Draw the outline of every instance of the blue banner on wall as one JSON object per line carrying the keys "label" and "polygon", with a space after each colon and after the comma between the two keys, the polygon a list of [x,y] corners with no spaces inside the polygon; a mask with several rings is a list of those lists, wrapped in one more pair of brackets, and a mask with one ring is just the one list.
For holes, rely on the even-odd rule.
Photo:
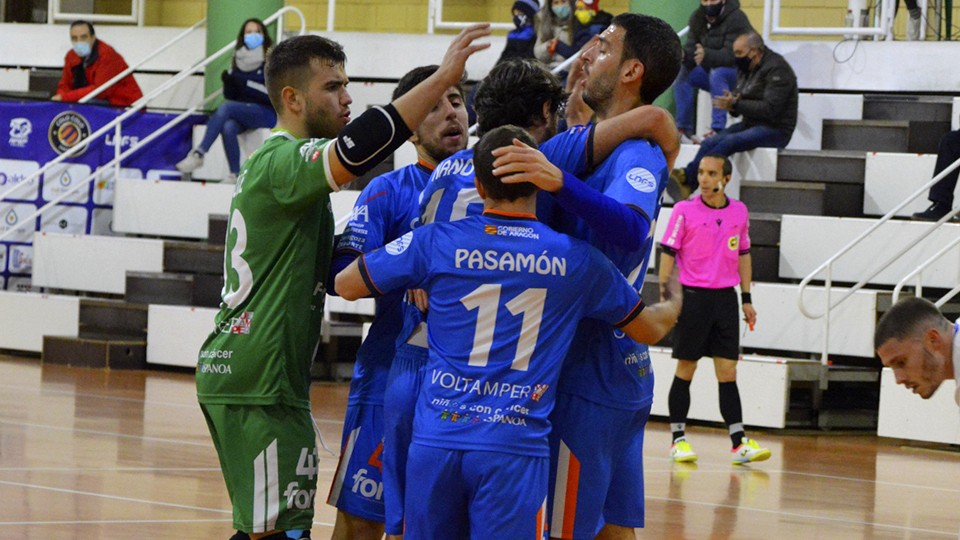
{"label": "blue banner on wall", "polygon": [[[114,166],[103,169],[94,180],[36,218],[25,219],[47,203],[61,196],[103,165],[115,159],[116,145],[125,152],[173,119],[177,115],[146,112],[136,113],[122,122],[120,136],[113,130],[93,142],[80,153],[49,169],[38,178],[26,183],[26,179],[46,164],[125,112],[121,109],[89,105],[67,104],[52,102],[0,102],[0,197],[17,185],[17,190],[0,200],[0,234],[13,229],[13,233],[0,242],[0,290],[31,290],[34,231],[42,231],[75,234],[112,234],[113,196],[117,170]],[[191,149],[193,125],[205,123],[206,117],[194,114],[121,162],[119,175],[124,178],[138,178],[179,180],[180,175],[173,166]]]}

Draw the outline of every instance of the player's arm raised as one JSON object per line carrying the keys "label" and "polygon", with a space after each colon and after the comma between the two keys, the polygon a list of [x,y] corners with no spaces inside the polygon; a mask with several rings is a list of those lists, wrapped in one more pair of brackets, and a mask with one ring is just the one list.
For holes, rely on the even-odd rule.
{"label": "player's arm raised", "polygon": [[474,44],[475,39],[490,35],[490,24],[474,24],[461,31],[450,45],[437,71],[401,97],[385,107],[370,108],[343,128],[334,144],[328,146],[330,168],[333,180],[339,185],[344,185],[373,168],[406,141],[450,86],[456,85],[462,77],[467,59],[474,53],[489,47],[489,43]]}
{"label": "player's arm raised", "polygon": [[667,110],[655,105],[644,105],[598,123],[595,128],[593,143],[593,156],[596,163],[601,162],[623,142],[629,139],[646,139],[658,145],[662,150],[667,161],[668,170],[672,170],[680,149],[680,137],[673,117]]}

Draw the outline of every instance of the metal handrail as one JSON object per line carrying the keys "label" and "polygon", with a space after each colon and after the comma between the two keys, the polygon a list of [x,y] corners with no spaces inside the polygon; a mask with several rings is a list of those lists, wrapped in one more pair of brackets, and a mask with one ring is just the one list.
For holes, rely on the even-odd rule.
{"label": "metal handrail", "polygon": [[781,0],[765,0],[764,4],[763,25],[763,38],[769,41],[771,34],[784,35],[815,35],[828,36],[837,35],[872,36],[889,40],[893,40],[893,19],[892,15],[894,8],[895,0],[881,0],[877,3],[879,8],[875,19],[876,27],[786,27],[780,26]]}
{"label": "metal handrail", "polygon": [[[205,59],[182,71],[140,99],[123,113],[87,137],[28,176],[21,182],[0,193],[0,204],[13,193],[30,183],[52,167],[77,154],[92,142],[121,124],[125,120],[140,111],[151,101],[197,71],[202,69],[233,48],[235,44],[231,42]],[[264,20],[264,24],[270,24],[287,12],[293,12],[299,16],[301,21],[300,34],[306,32],[306,22],[303,13],[297,8],[290,6],[285,6]],[[129,155],[130,150],[141,148],[144,142],[139,140],[138,144],[109,162],[112,165],[124,156]],[[0,234],[0,240],[10,236],[15,229],[12,228]],[[89,176],[86,181],[77,184],[83,185],[91,181]],[[179,124],[185,116],[177,116]],[[99,171],[106,166],[101,166],[95,170]],[[210,96],[201,103],[206,104]],[[65,193],[70,194],[73,188]],[[42,207],[46,209],[49,205]],[[38,212],[33,217],[40,214]]]}
{"label": "metal handrail", "polygon": [[[892,302],[896,303],[899,299],[902,289],[909,280],[917,275],[917,285],[915,291],[915,296],[922,296],[923,287],[922,282],[922,272],[931,265],[953,249],[960,245],[960,235],[929,258],[899,281],[895,287],[893,293]],[[938,300],[935,304],[940,307],[960,292],[960,283]],[[950,217],[960,212],[960,208],[950,213]]]}
{"label": "metal handrail", "polygon": [[[865,286],[868,281],[872,279],[892,263],[914,247],[916,242],[922,240],[931,234],[941,225],[960,212],[960,207],[947,214],[930,227],[912,243],[900,250],[869,274],[864,277],[851,288],[836,303],[832,302],[832,276],[833,264],[881,226],[892,219],[897,212],[928,191],[930,187],[960,166],[960,158],[934,177],[878,220],[870,227],[851,241],[811,272],[801,281],[798,291],[798,306],[802,314],[810,319],[824,318],[823,348],[821,362],[826,365],[829,354],[829,339],[830,313],[843,302]],[[822,313],[816,314],[810,311],[804,303],[804,294],[811,281],[823,271],[826,271],[825,287],[826,307]]]}
{"label": "metal handrail", "polygon": [[[234,47],[234,43],[231,42],[210,56],[191,67],[185,69],[137,101],[122,114],[69,149],[27,177],[20,183],[13,186],[5,192],[0,193],[0,201],[6,199],[11,194],[40,176],[44,172],[53,166],[77,154],[84,149],[93,141],[108,132],[117,125],[145,107],[147,103],[151,101],[178,83],[211,63]],[[285,6],[263,21],[269,25],[284,13],[293,11],[301,18],[301,34],[305,32],[305,19],[302,12],[298,9],[290,6]]]}
{"label": "metal handrail", "polygon": [[186,36],[205,24],[207,19],[203,18],[192,26],[138,62],[118,74],[79,100],[78,103],[86,103],[93,99],[100,94],[131,73],[136,69],[166,50]]}

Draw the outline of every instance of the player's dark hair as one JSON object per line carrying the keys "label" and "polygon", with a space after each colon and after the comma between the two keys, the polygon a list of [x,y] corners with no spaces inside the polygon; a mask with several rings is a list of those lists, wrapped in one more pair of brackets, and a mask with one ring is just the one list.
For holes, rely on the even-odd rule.
{"label": "player's dark hair", "polygon": [[95,36],[95,30],[93,25],[91,22],[84,20],[75,20],[70,25],[70,31],[75,27],[83,25],[87,26],[88,29],[91,36]]}
{"label": "player's dark hair", "polygon": [[255,18],[248,18],[240,27],[236,41],[235,49],[239,49],[244,46],[245,29],[248,23],[253,22],[257,24],[264,40],[262,46],[267,53],[273,45],[273,41],[269,33],[262,20]]}
{"label": "player's dark hair", "polygon": [[[432,75],[439,69],[439,65],[427,65],[415,68],[406,73],[399,81],[392,94],[391,101],[395,101]],[[465,95],[464,88],[465,76],[455,85],[462,99]]]}
{"label": "player's dark hair", "polygon": [[683,50],[677,33],[663,20],[655,17],[632,13],[623,13],[613,18],[612,25],[624,28],[624,41],[621,62],[631,59],[637,59],[645,66],[640,96],[644,104],[650,104],[672,84],[676,78],[680,68],[683,55]]}
{"label": "player's dark hair", "polygon": [[513,125],[505,125],[493,129],[481,137],[480,141],[473,148],[474,155],[473,160],[476,177],[486,192],[486,196],[491,199],[513,201],[519,198],[530,196],[536,192],[537,188],[534,184],[527,182],[515,184],[504,184],[493,173],[493,163],[495,159],[491,152],[497,148],[512,145],[515,138],[534,148],[538,145],[531,135],[521,128]]}
{"label": "player's dark hair", "polygon": [[332,66],[341,66],[345,64],[346,58],[341,45],[331,40],[315,35],[301,35],[282,41],[270,51],[266,59],[265,76],[269,98],[274,108],[278,113],[283,110],[281,92],[284,87],[288,86],[305,91],[313,71],[312,62],[316,60]]}
{"label": "player's dark hair", "polygon": [[723,154],[715,153],[709,153],[705,155],[704,154],[703,158],[712,158],[716,159],[721,160],[722,164],[722,173],[724,177],[730,176],[732,173],[732,164],[729,158]]}
{"label": "player's dark hair", "polygon": [[920,297],[907,297],[897,302],[882,316],[877,324],[875,335],[875,350],[891,339],[899,341],[919,336],[925,330],[932,327],[938,328],[945,332],[949,331],[950,323],[933,303]]}
{"label": "player's dark hair", "polygon": [[497,127],[510,124],[528,129],[542,121],[543,104],[550,102],[550,112],[556,112],[564,101],[564,90],[558,79],[538,61],[532,59],[516,58],[498,63],[479,84],[474,99],[474,108],[477,114],[478,124],[478,133],[481,135]]}

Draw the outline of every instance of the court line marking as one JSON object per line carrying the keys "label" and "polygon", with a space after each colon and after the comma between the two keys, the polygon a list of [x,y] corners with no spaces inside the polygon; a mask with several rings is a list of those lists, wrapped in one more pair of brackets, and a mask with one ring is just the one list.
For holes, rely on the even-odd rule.
{"label": "court line marking", "polygon": [[[93,525],[116,524],[146,524],[167,523],[171,524],[182,523],[217,523],[232,522],[232,519],[184,519],[180,520],[170,519],[158,519],[156,520],[86,520],[64,521],[34,521],[12,522],[0,522],[0,526],[35,526],[58,525]],[[328,527],[334,527],[333,523],[315,521],[311,524]]]}
{"label": "court line marking", "polygon": [[764,509],[740,505],[734,505],[696,501],[685,499],[679,499],[667,497],[657,497],[647,495],[646,499],[720,508],[727,508],[737,510],[743,510],[769,514],[793,517],[802,520],[809,520],[833,522],[851,525],[869,526],[877,528],[892,529],[903,531],[928,533],[937,535],[954,537],[957,533],[934,530],[864,521],[815,515]]}
{"label": "court line marking", "polygon": [[[70,471],[81,472],[194,472],[223,472],[219,467],[0,467],[0,472],[66,472]],[[318,468],[316,472],[334,472],[336,468]]]}
{"label": "court line marking", "polygon": [[227,510],[172,503],[105,494],[60,488],[2,480],[0,480],[0,485],[5,485],[17,487],[77,495],[82,495],[126,502],[131,502],[182,509],[220,513],[223,514],[232,514],[232,510]]}
{"label": "court line marking", "polygon": [[125,434],[71,427],[66,427],[15,421],[5,418],[0,418],[0,424],[7,424],[28,427],[48,429],[58,431],[65,431],[129,439],[137,439],[147,441],[186,445],[208,448],[213,448],[212,440],[206,443],[202,443],[186,440]]}

